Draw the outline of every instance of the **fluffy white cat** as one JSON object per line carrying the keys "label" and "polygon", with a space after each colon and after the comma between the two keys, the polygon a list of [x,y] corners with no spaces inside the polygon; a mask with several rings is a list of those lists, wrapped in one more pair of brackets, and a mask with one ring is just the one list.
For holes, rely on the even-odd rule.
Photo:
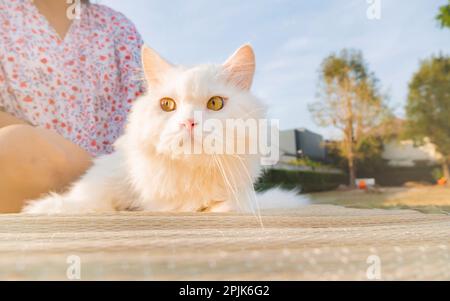
{"label": "fluffy white cat", "polygon": [[[265,119],[266,108],[250,91],[255,69],[255,57],[251,46],[245,45],[238,50],[222,65],[202,65],[192,68],[175,67],[163,59],[152,49],[144,47],[142,52],[143,68],[149,88],[149,92],[137,100],[133,106],[124,135],[116,143],[114,153],[96,159],[92,168],[64,194],[51,194],[42,199],[29,202],[23,211],[32,214],[54,214],[108,212],[126,210],[168,211],[177,212],[201,212],[256,211],[257,205],[253,184],[260,171],[260,156],[256,154],[207,154],[207,146],[199,137],[206,133],[213,136],[215,142],[221,145],[228,142],[228,136],[201,127],[196,119],[199,115],[204,120],[215,119],[223,123],[230,119]],[[181,151],[183,144],[188,140],[202,149],[201,154],[191,154]],[[233,139],[253,144],[252,137],[247,132],[236,135]]]}

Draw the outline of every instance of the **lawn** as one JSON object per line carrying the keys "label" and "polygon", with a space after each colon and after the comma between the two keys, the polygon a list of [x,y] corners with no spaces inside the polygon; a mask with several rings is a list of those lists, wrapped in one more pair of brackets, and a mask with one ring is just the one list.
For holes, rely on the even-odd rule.
{"label": "lawn", "polygon": [[426,186],[410,188],[405,187],[397,188],[383,188],[376,191],[372,191],[368,192],[359,190],[343,191],[337,191],[318,193],[313,193],[308,195],[310,202],[314,204],[332,204],[354,208],[372,208],[395,209],[412,209],[427,213],[450,213],[450,188],[434,186]]}

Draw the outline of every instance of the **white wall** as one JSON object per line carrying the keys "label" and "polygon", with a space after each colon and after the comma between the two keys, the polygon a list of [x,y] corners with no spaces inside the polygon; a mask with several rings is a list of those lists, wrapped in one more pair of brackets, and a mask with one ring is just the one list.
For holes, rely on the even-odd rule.
{"label": "white wall", "polygon": [[295,156],[297,152],[296,138],[295,134],[295,130],[286,130],[284,131],[280,131],[279,139],[280,153],[282,155],[287,153],[288,154],[293,155]]}
{"label": "white wall", "polygon": [[412,167],[415,165],[415,161],[429,161],[430,164],[436,164],[441,159],[441,155],[436,151],[436,147],[432,144],[428,142],[423,145],[419,146],[415,146],[413,141],[409,140],[403,141],[392,141],[385,144],[384,149],[382,156],[384,159],[389,160],[389,165],[394,166],[399,166]]}

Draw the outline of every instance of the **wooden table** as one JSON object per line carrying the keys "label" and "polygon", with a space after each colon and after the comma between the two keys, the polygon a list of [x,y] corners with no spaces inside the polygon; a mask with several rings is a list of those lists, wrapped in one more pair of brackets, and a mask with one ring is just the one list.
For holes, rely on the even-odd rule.
{"label": "wooden table", "polygon": [[236,214],[183,214],[123,213],[112,215],[66,216],[42,216],[8,215],[0,216],[0,280],[41,280],[45,279],[70,280],[79,278],[86,280],[308,280],[429,279],[450,280],[450,217],[446,215],[427,215],[407,210],[372,210],[350,209],[326,205],[311,205],[289,211],[263,212],[260,217]]}

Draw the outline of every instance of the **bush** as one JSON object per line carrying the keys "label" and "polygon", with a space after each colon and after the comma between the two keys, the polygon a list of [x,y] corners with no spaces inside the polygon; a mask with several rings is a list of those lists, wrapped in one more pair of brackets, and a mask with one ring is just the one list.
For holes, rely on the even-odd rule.
{"label": "bush", "polygon": [[373,172],[363,171],[358,172],[358,177],[365,178],[375,178],[377,184],[383,186],[401,186],[408,182],[421,182],[434,183],[436,180],[436,166],[418,166],[414,167],[387,167],[382,170],[378,170]]}
{"label": "bush", "polygon": [[443,178],[444,178],[444,174],[442,168],[443,167],[437,167],[439,168],[434,168],[432,171],[432,176],[435,181],[437,181]]}
{"label": "bush", "polygon": [[275,169],[270,169],[265,171],[255,185],[256,191],[264,191],[274,187],[281,187],[287,189],[297,189],[303,193],[318,192],[332,190],[336,189],[340,184],[347,184],[348,180],[348,176],[345,174],[323,173],[308,171],[298,171]]}
{"label": "bush", "polygon": [[305,156],[305,157],[292,160],[287,163],[294,166],[311,167],[313,170],[317,168],[329,167],[331,166],[326,165],[321,162],[319,162],[312,160],[309,158]]}

